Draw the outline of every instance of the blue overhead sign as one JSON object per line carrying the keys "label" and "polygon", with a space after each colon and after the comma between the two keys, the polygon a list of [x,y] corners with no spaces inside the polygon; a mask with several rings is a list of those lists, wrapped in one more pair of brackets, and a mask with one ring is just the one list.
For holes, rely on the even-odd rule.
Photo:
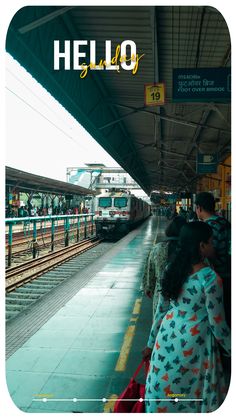
{"label": "blue overhead sign", "polygon": [[196,170],[198,174],[212,173],[216,173],[217,172],[218,162],[218,155],[217,153],[213,154],[206,154],[198,153],[197,158],[197,166]]}
{"label": "blue overhead sign", "polygon": [[173,101],[199,102],[223,101],[228,102],[231,98],[231,68],[227,68],[209,68],[173,69]]}

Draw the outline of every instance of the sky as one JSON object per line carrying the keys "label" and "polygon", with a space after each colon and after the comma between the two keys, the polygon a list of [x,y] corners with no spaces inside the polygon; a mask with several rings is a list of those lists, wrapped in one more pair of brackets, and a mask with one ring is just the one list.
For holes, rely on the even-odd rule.
{"label": "sky", "polygon": [[59,180],[66,181],[66,167],[72,167],[83,166],[87,163],[102,163],[108,166],[119,166],[116,162],[91,136],[36,80],[15,60],[6,52],[6,165],[18,169],[35,174],[45,176]]}

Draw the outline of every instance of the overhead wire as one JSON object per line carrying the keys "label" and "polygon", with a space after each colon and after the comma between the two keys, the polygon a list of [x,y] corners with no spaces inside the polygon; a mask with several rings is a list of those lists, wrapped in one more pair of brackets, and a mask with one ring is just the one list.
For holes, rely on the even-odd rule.
{"label": "overhead wire", "polygon": [[[18,77],[8,68],[7,67],[7,72],[9,72],[13,78],[14,78],[20,83],[35,97],[46,107],[54,114],[55,114],[56,117],[62,121],[61,119],[55,111],[43,100],[27,85]],[[73,128],[69,127],[67,123],[63,121],[64,124],[71,129]]]}
{"label": "overhead wire", "polygon": [[79,147],[81,148],[81,147],[87,151],[87,149],[82,146],[84,145],[79,144],[73,137],[64,130],[57,125],[51,120],[42,113],[37,109],[29,103],[23,98],[15,92],[8,87],[6,86],[5,88],[14,95],[20,100],[34,111],[37,113],[51,124],[58,130],[66,136],[71,140]]}
{"label": "overhead wire", "polygon": [[[27,105],[33,110],[39,114],[55,127],[59,130],[70,139],[79,147],[85,150],[85,151],[89,151],[83,145],[78,143],[75,138],[66,132],[47,117],[33,106],[29,103],[27,101],[14,91],[6,87],[7,91],[8,90]],[[39,97],[36,93],[32,91],[32,89],[28,86],[14,74],[12,72],[8,67],[7,71],[19,82],[29,91],[44,105],[53,113],[55,114],[58,119],[62,120],[51,107],[49,107],[47,103]],[[64,120],[63,123],[68,126],[68,128],[72,130],[72,129]],[[74,119],[72,115],[69,115],[75,120],[78,124],[78,120]],[[54,99],[52,96],[51,97]]]}

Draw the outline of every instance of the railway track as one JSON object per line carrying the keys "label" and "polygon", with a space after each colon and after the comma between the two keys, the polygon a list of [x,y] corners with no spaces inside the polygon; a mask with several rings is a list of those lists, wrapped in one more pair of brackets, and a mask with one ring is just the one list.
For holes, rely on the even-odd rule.
{"label": "railway track", "polygon": [[[13,267],[17,266],[26,262],[32,260],[33,254],[33,239],[29,241],[23,245],[23,244],[13,246],[11,262]],[[51,249],[52,244],[51,240],[47,239],[41,240],[43,239],[37,239],[37,257],[41,257],[47,254]],[[54,250],[65,248],[65,244],[64,233],[61,237],[57,235],[53,242]],[[5,265],[8,270],[8,253],[6,247],[5,254]],[[76,243],[76,238],[70,238],[70,245]]]}
{"label": "railway track", "polygon": [[[15,242],[12,246],[12,264],[15,264],[25,262],[31,258],[32,260],[32,246],[33,238],[26,240],[19,243]],[[37,240],[38,250],[38,254],[39,252],[41,257],[47,249],[48,250],[51,246],[51,238],[47,237],[44,238],[38,238]],[[57,238],[55,238],[54,243],[54,248],[59,248],[63,246],[65,241],[64,237],[64,233],[63,232],[61,233],[56,235]],[[6,265],[7,267],[8,255],[8,247],[6,244],[5,257],[6,261]],[[70,241],[72,244],[74,239],[70,239]]]}
{"label": "railway track", "polygon": [[[52,259],[45,260],[38,266],[36,265],[42,258],[28,262],[24,265],[14,267],[7,271],[6,278],[6,319],[7,321],[15,317],[21,312],[62,282],[68,279],[73,275],[107,252],[114,244],[93,239],[91,240],[87,239],[86,242],[80,242],[80,245],[73,245],[74,254],[72,251],[65,258],[65,248],[51,254],[53,259],[57,253],[57,261]],[[66,249],[72,249],[72,245],[71,247]]]}
{"label": "railway track", "polygon": [[9,292],[13,291],[16,288],[36,278],[40,275],[68,260],[73,257],[78,255],[99,244],[102,241],[95,238],[91,239],[86,239],[80,242],[68,247],[54,251],[39,258],[28,261],[21,265],[16,266],[11,268],[7,270],[6,275],[6,291]]}
{"label": "railway track", "polygon": [[[14,237],[12,245],[12,248],[21,246],[26,245],[33,239],[33,235],[29,235],[29,236],[18,237]],[[47,240],[47,241],[51,240],[51,233],[49,232],[45,233],[41,233],[37,235],[37,240],[42,241]],[[58,236],[62,236],[64,235],[64,231],[63,230],[55,233],[55,237]],[[8,248],[8,242],[6,242],[5,247]]]}
{"label": "railway track", "polygon": [[[12,248],[17,247],[24,245],[27,245],[33,238],[33,233],[31,230],[30,234],[14,234],[14,236],[12,244]],[[51,230],[45,231],[41,229],[37,229],[37,240],[41,241],[48,240],[46,241],[51,241],[51,234],[52,234]],[[54,237],[59,236],[64,236],[64,227],[60,225],[54,233]],[[70,234],[72,234],[76,235],[77,231],[77,226],[73,224],[69,231]],[[6,235],[5,238],[5,247],[7,250],[8,246],[8,235]],[[84,231],[83,226],[81,229],[82,233]]]}
{"label": "railway track", "polygon": [[[12,245],[12,263],[16,264],[17,263],[22,262],[21,257],[23,258],[23,262],[26,262],[28,257],[32,256],[32,249],[33,235],[21,237],[14,237]],[[51,236],[51,231],[46,233],[42,233],[38,234],[37,238],[38,250],[42,253],[48,248],[52,245]],[[65,237],[65,233],[63,229],[55,232],[54,237],[54,248],[64,245]],[[75,243],[77,239],[77,228],[72,227],[69,232],[69,238],[71,243]],[[6,242],[5,247],[6,261],[7,265],[8,253],[8,242]],[[78,237],[79,239],[83,239],[84,235],[84,231],[82,228]]]}

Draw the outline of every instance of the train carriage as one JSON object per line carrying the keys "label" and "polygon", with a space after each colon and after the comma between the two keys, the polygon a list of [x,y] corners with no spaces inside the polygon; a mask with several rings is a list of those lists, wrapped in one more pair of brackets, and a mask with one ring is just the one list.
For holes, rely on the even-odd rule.
{"label": "train carriage", "polygon": [[95,219],[97,234],[107,237],[116,237],[128,232],[139,223],[144,220],[150,215],[151,209],[150,204],[139,198],[126,192],[107,192],[96,197],[95,202]]}

